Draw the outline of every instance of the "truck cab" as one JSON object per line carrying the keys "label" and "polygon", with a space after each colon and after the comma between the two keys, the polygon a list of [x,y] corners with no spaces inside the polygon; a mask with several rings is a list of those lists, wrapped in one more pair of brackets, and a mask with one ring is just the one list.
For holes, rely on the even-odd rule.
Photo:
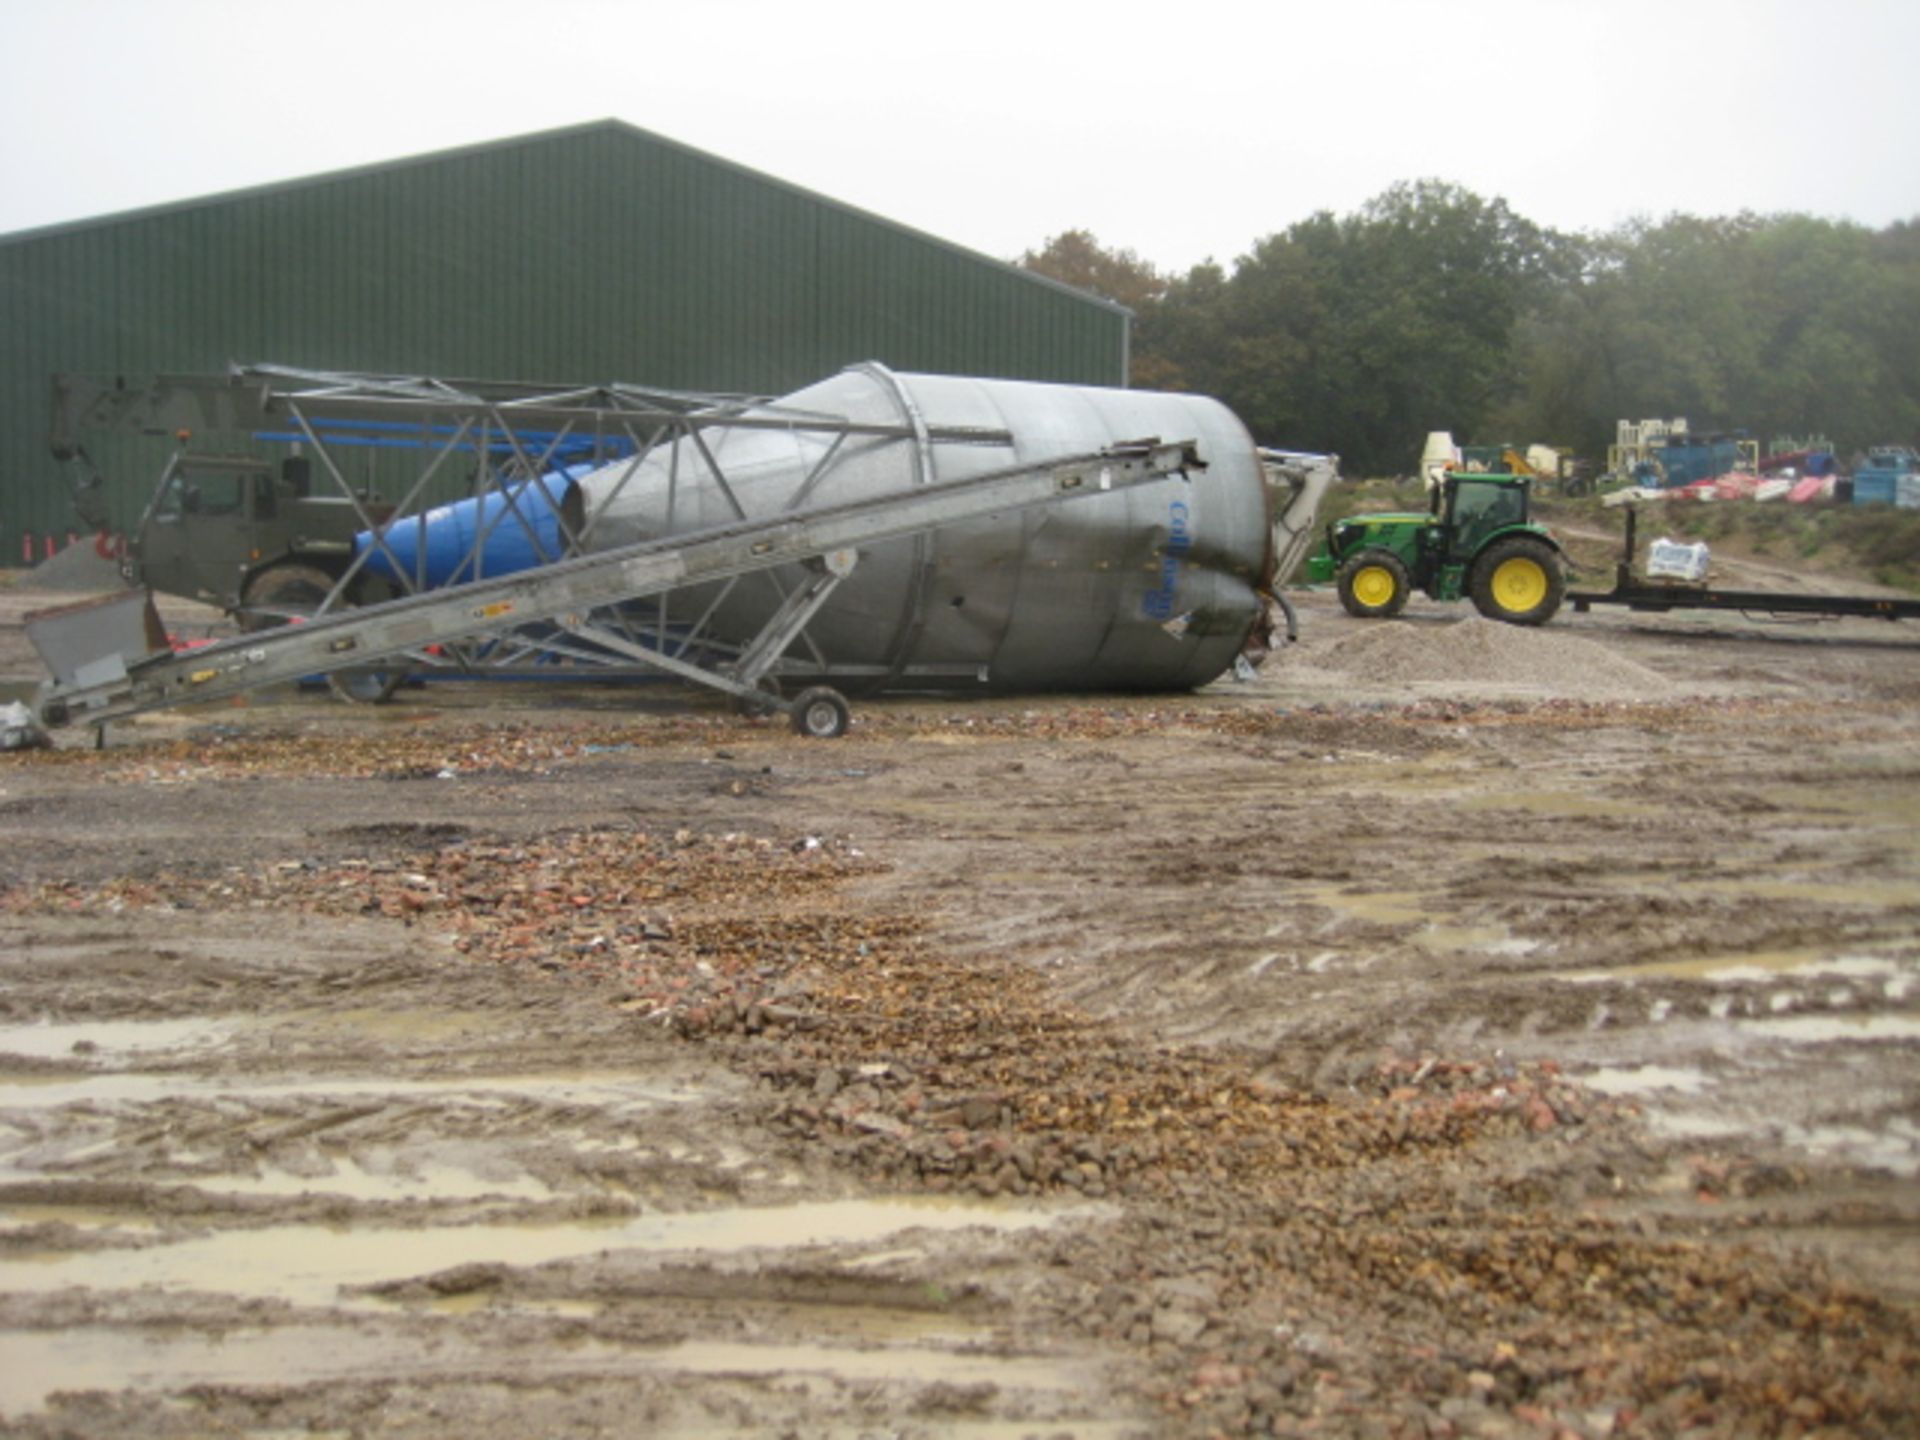
{"label": "truck cab", "polygon": [[[295,454],[275,464],[255,457],[180,453],[170,461],[129,544],[123,567],[128,580],[166,593],[188,596],[236,613],[255,602],[266,576],[293,566],[330,584],[346,569],[362,519],[354,503],[342,495],[313,495],[308,460]],[[362,508],[375,520],[386,507],[371,505]]]}

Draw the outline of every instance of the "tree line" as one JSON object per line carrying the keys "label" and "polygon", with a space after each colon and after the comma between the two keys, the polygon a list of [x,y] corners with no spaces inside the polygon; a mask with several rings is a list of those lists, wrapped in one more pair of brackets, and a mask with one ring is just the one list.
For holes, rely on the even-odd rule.
{"label": "tree line", "polygon": [[1877,229],[1799,214],[1636,221],[1602,234],[1554,232],[1452,183],[1419,180],[1395,185],[1348,216],[1322,211],[1258,241],[1229,267],[1211,261],[1174,275],[1078,229],[1057,235],[1019,260],[1027,268],[1118,302],[1135,311],[1133,384],[1214,394],[1237,412],[1262,444],[1339,452],[1349,473],[1408,473],[1429,430],[1450,429],[1459,443],[1548,442],[1603,459],[1618,420],[1687,416],[1695,432],[1742,429],[1757,439],[1824,434],[1845,455],[1874,444],[1920,442],[1920,219]]}

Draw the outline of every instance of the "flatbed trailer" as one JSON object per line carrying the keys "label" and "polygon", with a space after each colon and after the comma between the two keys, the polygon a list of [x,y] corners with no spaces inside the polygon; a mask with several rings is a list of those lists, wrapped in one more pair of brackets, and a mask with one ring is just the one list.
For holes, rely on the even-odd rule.
{"label": "flatbed trailer", "polygon": [[[906,491],[796,510],[621,547],[498,578],[426,591],[364,608],[318,613],[310,619],[181,653],[163,650],[126,660],[126,648],[151,650],[152,639],[74,663],[71,655],[95,617],[60,612],[27,629],[56,676],[39,690],[36,708],[44,725],[95,724],[171,706],[207,701],[310,676],[404,664],[409,653],[544,622],[625,655],[639,664],[721,692],[757,709],[785,712],[800,733],[824,739],[843,733],[850,715],[845,698],[830,686],[811,686],[789,701],[763,685],[784,650],[857,563],[861,547],[995,514],[1103,494],[1204,469],[1194,442],[1152,439],[915,487]],[[798,562],[812,577],[790,593],[740,654],[707,664],[640,643],[594,620],[596,609]]]}
{"label": "flatbed trailer", "polygon": [[1568,591],[1564,599],[1578,612],[1586,613],[1595,605],[1621,606],[1635,611],[1663,613],[1679,609],[1716,610],[1769,615],[1879,618],[1889,620],[1920,619],[1920,599],[1817,594],[1796,592],[1731,590],[1709,584],[1649,581],[1635,575],[1631,567],[1636,544],[1637,509],[1628,506],[1622,557],[1616,566],[1615,583],[1611,591]]}

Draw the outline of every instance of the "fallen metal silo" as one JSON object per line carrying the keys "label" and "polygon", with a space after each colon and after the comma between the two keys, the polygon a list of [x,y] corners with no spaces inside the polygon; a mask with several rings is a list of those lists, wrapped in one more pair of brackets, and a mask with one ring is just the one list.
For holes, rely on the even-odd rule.
{"label": "fallen metal silo", "polygon": [[[1315,508],[1336,473],[1332,457],[1258,450],[1226,408],[1201,397],[895,373],[868,363],[780,400],[691,394],[616,384],[582,387],[238,367],[225,374],[95,386],[113,422],[142,424],[186,408],[204,430],[303,445],[304,474],[363,525],[348,547],[327,535],[301,549],[254,554],[247,587],[299,579],[313,594],[291,623],[192,652],[120,656],[42,688],[42,716],[102,720],[316,674],[364,680],[384,694],[411,673],[528,674],[548,679],[662,673],[786,715],[803,734],[832,737],[850,718],[841,689],[1186,689],[1266,653],[1288,608],[1277,590],[1311,540]],[[388,441],[404,427],[421,461],[397,502],[354,486],[339,449]],[[274,516],[287,477],[247,460],[245,492],[259,515]],[[465,456],[472,497],[421,512],[415,502]]]}
{"label": "fallen metal silo", "polygon": [[[1197,396],[894,372],[864,363],[792,395],[722,417],[672,443],[581,476],[585,550],[605,549],[933,483],[1150,437],[1195,441],[1204,466],[1185,484],[1118,493],[1075,505],[988,518],[874,546],[810,621],[775,673],[824,674],[843,687],[1025,690],[1182,689],[1205,683],[1266,643],[1274,570],[1290,532],[1281,511],[1298,495],[1275,483],[1244,426],[1219,402]],[[671,596],[672,613],[656,612],[647,620],[663,636],[691,626],[723,643],[744,645],[808,575],[791,566]],[[1317,490],[1292,513],[1292,529],[1306,528]]]}

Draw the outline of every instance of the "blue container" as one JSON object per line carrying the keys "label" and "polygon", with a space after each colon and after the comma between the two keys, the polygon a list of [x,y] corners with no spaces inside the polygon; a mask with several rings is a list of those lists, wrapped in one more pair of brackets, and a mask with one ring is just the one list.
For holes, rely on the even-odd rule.
{"label": "blue container", "polygon": [[556,561],[565,554],[566,540],[560,517],[578,532],[579,500],[571,476],[560,470],[503,490],[437,507],[414,517],[391,522],[384,534],[386,552],[375,546],[370,532],[360,532],[355,541],[355,556],[366,554],[365,573],[389,580],[397,578],[386,550],[397,557],[407,579],[417,588],[435,588],[514,573]]}
{"label": "blue container", "polygon": [[1660,457],[1665,473],[1665,483],[1668,488],[1676,488],[1703,480],[1714,479],[1733,470],[1737,463],[1739,450],[1732,440],[1716,439],[1710,440],[1670,442],[1661,452]]}
{"label": "blue container", "polygon": [[1883,504],[1894,504],[1897,498],[1897,476],[1889,471],[1874,472],[1863,470],[1855,474],[1853,482],[1853,503],[1857,505],[1878,503]]}

